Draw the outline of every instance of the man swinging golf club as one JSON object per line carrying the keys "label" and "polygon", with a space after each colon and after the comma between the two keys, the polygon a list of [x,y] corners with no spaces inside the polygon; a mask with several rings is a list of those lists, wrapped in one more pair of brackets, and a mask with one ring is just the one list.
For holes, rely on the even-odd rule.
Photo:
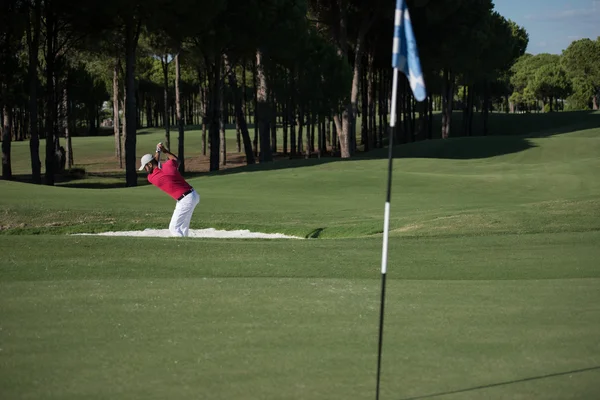
{"label": "man swinging golf club", "polygon": [[[145,170],[148,174],[148,181],[169,195],[176,200],[176,206],[169,225],[169,230],[172,236],[181,237],[187,237],[189,233],[189,226],[195,208],[200,200],[199,194],[185,180],[178,171],[179,161],[177,157],[166,149],[161,142],[157,146],[155,155],[145,154],[141,159],[141,166],[138,171]],[[167,156],[168,160],[160,165],[161,152]]]}

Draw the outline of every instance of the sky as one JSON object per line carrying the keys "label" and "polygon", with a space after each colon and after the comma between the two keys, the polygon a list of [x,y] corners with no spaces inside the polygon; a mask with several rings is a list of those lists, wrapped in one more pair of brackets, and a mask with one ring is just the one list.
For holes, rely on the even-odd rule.
{"label": "sky", "polygon": [[529,35],[528,53],[535,54],[543,53],[560,54],[572,41],[584,38],[589,38],[593,40],[600,36],[600,0],[493,0],[497,12],[525,28]]}

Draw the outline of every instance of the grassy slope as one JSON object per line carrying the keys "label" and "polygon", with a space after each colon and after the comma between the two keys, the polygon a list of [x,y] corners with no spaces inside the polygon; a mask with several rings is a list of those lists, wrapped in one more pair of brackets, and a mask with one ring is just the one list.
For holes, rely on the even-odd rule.
{"label": "grassy slope", "polygon": [[[131,398],[358,399],[374,395],[381,239],[375,233],[381,229],[386,163],[381,158],[309,165],[293,162],[271,172],[256,166],[242,173],[196,177],[191,180],[203,195],[193,226],[241,227],[306,235],[322,227],[321,237],[345,237],[341,240],[282,241],[115,238],[25,234],[34,232],[53,233],[167,226],[173,203],[151,187],[103,190],[37,187],[0,181],[4,229],[0,245],[0,398]],[[600,239],[599,128],[540,138],[479,138],[415,144],[398,148],[399,155],[419,156],[395,160],[388,296],[382,389],[384,398],[415,398],[443,392],[443,399],[598,398],[600,345],[597,339],[600,325]]]}
{"label": "grassy slope", "polygon": [[[540,138],[511,137],[461,138],[448,141],[420,142],[398,148],[398,155],[418,157],[395,160],[392,219],[391,228],[396,235],[413,236],[580,231],[599,229],[600,183],[596,173],[600,166],[600,129],[589,129],[572,133]],[[313,160],[309,167],[301,160],[278,163],[272,166],[256,166],[228,176],[207,175],[189,179],[202,196],[201,204],[193,219],[193,227],[247,228],[269,232],[281,232],[305,236],[319,230],[322,237],[348,237],[370,235],[380,232],[387,163],[374,152],[370,158],[339,162]],[[133,189],[87,190],[37,187],[23,184],[2,182],[2,224],[5,233],[75,232],[150,228],[167,226],[173,207],[170,198],[149,185]]]}

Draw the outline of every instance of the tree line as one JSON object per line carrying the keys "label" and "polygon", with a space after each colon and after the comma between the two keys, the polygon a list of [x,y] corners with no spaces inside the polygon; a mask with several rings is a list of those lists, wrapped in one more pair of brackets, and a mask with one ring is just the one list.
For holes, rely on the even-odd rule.
{"label": "tree line", "polygon": [[[82,130],[95,135],[104,119],[112,120],[116,162],[125,169],[127,186],[137,185],[136,130],[141,127],[162,126],[165,130],[165,144],[185,160],[185,126],[202,125],[202,152],[210,156],[210,170],[218,170],[226,161],[225,126],[232,123],[236,126],[238,151],[245,153],[246,163],[270,162],[277,151],[293,157],[327,153],[346,158],[384,145],[391,95],[391,55],[395,1],[375,0],[90,0],[76,6],[68,0],[5,0],[0,9],[0,62],[3,178],[11,179],[11,140],[29,140],[33,183],[42,183],[40,139],[46,139],[44,183],[51,185],[60,169],[56,154],[63,151],[67,169],[73,162],[72,136]],[[465,122],[481,111],[484,120],[483,129],[475,133],[470,123],[452,129],[452,135],[487,134],[487,114],[492,110],[517,111],[534,109],[535,100],[542,100],[553,109],[568,96],[573,107],[598,106],[597,42],[578,41],[553,63],[550,55],[527,56],[528,35],[523,28],[494,11],[492,0],[408,1],[428,92],[427,101],[415,102],[406,79],[400,80],[396,135],[400,143],[433,138],[433,112],[442,111],[441,138],[450,137],[453,109],[463,110]],[[278,143],[277,128],[283,130],[283,143]],[[171,132],[177,131],[176,144]]]}

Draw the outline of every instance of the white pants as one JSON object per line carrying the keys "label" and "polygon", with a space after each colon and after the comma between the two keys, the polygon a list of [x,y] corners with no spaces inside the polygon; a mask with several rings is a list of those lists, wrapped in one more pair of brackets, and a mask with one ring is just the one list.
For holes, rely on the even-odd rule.
{"label": "white pants", "polygon": [[190,222],[195,208],[198,204],[200,200],[200,195],[195,191],[193,191],[175,204],[176,206],[171,219],[169,227],[169,230],[172,236],[179,237],[188,237]]}

